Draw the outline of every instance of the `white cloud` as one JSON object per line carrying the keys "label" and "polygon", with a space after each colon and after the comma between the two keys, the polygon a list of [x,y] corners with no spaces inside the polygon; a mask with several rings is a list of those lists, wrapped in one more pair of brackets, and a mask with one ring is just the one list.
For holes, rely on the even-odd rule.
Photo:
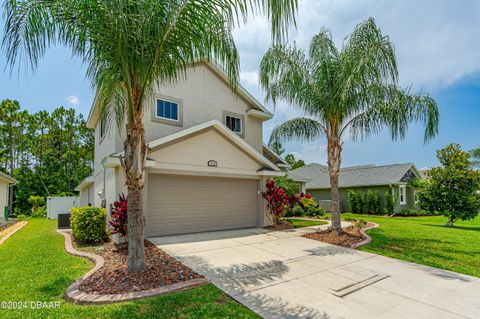
{"label": "white cloud", "polygon": [[259,85],[259,76],[258,72],[251,72],[243,71],[241,72],[240,73],[240,81],[241,81],[243,85],[247,86],[251,87],[250,86],[254,87]]}
{"label": "white cloud", "polygon": [[68,103],[72,105],[78,105],[80,102],[79,98],[77,96],[73,95],[69,96],[68,95],[65,99],[67,102]]}
{"label": "white cloud", "polygon": [[[394,1],[372,0],[305,0],[300,2],[297,22],[298,28],[290,33],[290,41],[303,48],[308,48],[311,38],[324,26],[330,29],[337,46],[341,46],[344,38],[352,32],[356,24],[373,16],[385,35],[388,35],[395,46],[398,62],[401,83],[405,86],[411,85],[416,89],[434,91],[445,87],[465,77],[480,71],[480,42],[475,40],[480,29],[480,2],[473,0],[465,0],[460,2],[445,0],[425,0],[420,2],[415,0]],[[250,20],[247,25],[235,30],[234,34],[242,59],[242,70],[248,72],[256,72],[262,56],[270,44],[270,27],[264,18],[258,17]]]}
{"label": "white cloud", "polygon": [[[297,18],[297,29],[290,32],[290,42],[304,49],[308,48],[311,38],[323,27],[330,29],[335,42],[340,49],[346,36],[350,34],[358,23],[373,16],[384,35],[388,35],[395,46],[401,85],[405,87],[412,86],[413,91],[421,91],[433,94],[457,82],[474,76],[480,72],[480,41],[476,41],[480,27],[480,1],[474,0],[453,1],[449,0],[409,0],[397,1],[375,0],[304,0],[299,2],[299,12]],[[260,101],[264,101],[264,94],[255,81],[262,56],[271,44],[270,25],[263,17],[256,17],[234,31],[234,37],[241,56],[242,84]],[[266,105],[276,113],[273,119],[264,124],[264,140],[268,140],[272,129],[278,124],[301,114],[298,110],[284,103],[280,103],[274,108],[270,105]],[[319,150],[313,150],[314,156],[306,153],[312,151],[298,144],[288,143],[286,147],[303,155],[307,161],[319,161],[316,155],[322,155]]]}
{"label": "white cloud", "polygon": [[302,159],[307,163],[311,163],[313,162],[326,165],[327,160],[326,145],[326,141],[321,139],[314,142],[302,143],[293,143],[289,144],[286,150],[285,154],[290,153],[294,155],[296,159]]}

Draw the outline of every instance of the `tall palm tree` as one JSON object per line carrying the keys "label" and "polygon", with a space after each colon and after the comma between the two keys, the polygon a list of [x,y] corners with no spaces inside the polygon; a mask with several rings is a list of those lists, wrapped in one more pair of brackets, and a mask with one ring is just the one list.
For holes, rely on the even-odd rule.
{"label": "tall palm tree", "polygon": [[343,139],[347,133],[355,140],[361,140],[379,132],[384,127],[388,127],[393,140],[405,137],[410,122],[418,122],[426,125],[425,142],[436,135],[438,128],[439,115],[436,101],[424,94],[410,94],[409,90],[399,88],[398,81],[397,64],[393,46],[388,37],[383,35],[372,17],[356,26],[355,30],[347,39],[341,51],[337,50],[332,40],[330,31],[323,29],[313,37],[308,55],[294,46],[274,45],[269,49],[261,61],[260,72],[261,86],[267,91],[267,99],[275,102],[280,99],[298,108],[306,115],[289,120],[276,127],[272,133],[272,142],[290,139],[312,141],[324,136],[327,140],[328,169],[331,187],[331,207],[333,227],[338,234],[342,233],[340,221],[339,191],[338,187]]}
{"label": "tall palm tree", "polygon": [[223,66],[235,88],[239,74],[239,58],[232,35],[232,28],[244,21],[251,12],[266,14],[272,24],[272,39],[276,42],[284,39],[290,24],[294,23],[294,17],[297,7],[297,0],[96,0],[89,1],[73,0],[7,0],[5,6],[6,23],[3,43],[9,66],[17,65],[19,60],[25,57],[33,69],[51,45],[58,43],[71,49],[74,55],[79,57],[88,65],[87,74],[97,92],[97,101],[101,107],[105,118],[115,117],[120,128],[125,124],[126,134],[122,164],[125,170],[128,193],[128,269],[132,272],[143,270],[145,266],[144,249],[144,220],[142,204],[146,156],[147,156],[143,119],[145,102],[150,96],[153,86],[176,81],[185,72],[187,64],[199,59],[214,60]]}

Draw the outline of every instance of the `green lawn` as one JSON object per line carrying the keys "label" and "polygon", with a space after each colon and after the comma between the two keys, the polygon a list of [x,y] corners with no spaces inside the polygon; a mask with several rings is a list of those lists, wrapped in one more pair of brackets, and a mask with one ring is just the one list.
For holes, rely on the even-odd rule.
{"label": "green lawn", "polygon": [[357,215],[344,213],[341,218],[347,217],[366,220],[377,223],[380,227],[367,232],[373,239],[372,243],[360,248],[362,250],[408,261],[445,269],[480,277],[480,216],[472,221],[458,221],[453,228],[443,227],[447,220],[444,216],[422,217],[396,217],[392,218],[367,215]]}
{"label": "green lawn", "polygon": [[231,299],[213,285],[209,285],[183,292],[169,294],[138,301],[102,306],[79,306],[68,303],[62,297],[67,287],[92,267],[92,263],[83,258],[68,255],[64,250],[63,245],[64,241],[63,237],[55,232],[56,222],[43,219],[29,219],[29,224],[22,229],[0,246],[0,301],[18,301],[30,303],[30,301],[55,302],[60,302],[60,309],[34,309],[10,310],[0,308],[0,318],[114,318],[118,319],[149,318],[258,318],[258,316],[240,304]]}
{"label": "green lawn", "polygon": [[328,222],[323,220],[316,220],[298,219],[294,219],[286,218],[285,220],[289,221],[294,227],[295,228],[299,228],[311,226],[321,225],[328,224]]}

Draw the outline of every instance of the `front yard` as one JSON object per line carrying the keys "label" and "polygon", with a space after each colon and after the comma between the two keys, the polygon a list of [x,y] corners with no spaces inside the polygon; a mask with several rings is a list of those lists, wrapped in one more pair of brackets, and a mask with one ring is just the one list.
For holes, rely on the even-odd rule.
{"label": "front yard", "polygon": [[445,269],[470,275],[480,277],[480,216],[472,221],[458,221],[453,228],[443,227],[447,220],[444,216],[422,217],[386,217],[345,213],[342,218],[350,218],[361,219],[377,223],[381,227],[368,231],[374,242],[360,248],[361,250],[434,267]]}
{"label": "front yard", "polygon": [[285,218],[286,221],[290,222],[293,226],[295,228],[309,227],[312,226],[323,225],[328,224],[328,221],[322,220],[307,219],[297,218]]}
{"label": "front yard", "polygon": [[[63,249],[64,238],[55,231],[56,221],[41,219],[28,219],[29,224],[22,229],[0,246],[0,302],[26,302],[27,309],[9,309],[8,304],[1,306],[0,313],[0,318],[116,318],[229,318],[259,318],[256,314],[234,301],[213,285],[209,285],[183,292],[169,294],[138,301],[102,306],[79,306],[68,303],[63,299],[63,295],[68,286],[84,274],[92,267],[92,263],[82,258],[69,255]],[[31,309],[30,302],[59,302],[61,307],[50,309]]]}

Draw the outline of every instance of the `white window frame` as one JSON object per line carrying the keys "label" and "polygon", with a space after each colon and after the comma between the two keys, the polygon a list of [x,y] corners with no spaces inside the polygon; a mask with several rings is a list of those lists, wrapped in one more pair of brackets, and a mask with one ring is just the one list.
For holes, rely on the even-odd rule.
{"label": "white window frame", "polygon": [[[177,101],[169,100],[171,99],[157,97],[155,100],[155,105],[154,114],[157,119],[158,119],[175,122],[180,122],[180,103]],[[176,104],[177,108],[177,119],[175,119],[164,117],[158,115],[158,101],[160,100],[169,102],[173,104]]]}
{"label": "white window frame", "polygon": [[225,117],[225,124],[228,128],[227,122],[227,118],[229,117],[234,119],[238,119],[240,122],[240,131],[235,131],[233,130],[231,131],[237,134],[243,134],[243,119],[241,117],[228,114],[226,114]]}
{"label": "white window frame", "polygon": [[[406,186],[407,185],[399,185],[399,201],[400,205],[406,205],[407,203]],[[402,197],[402,189],[403,191],[403,200]]]}

